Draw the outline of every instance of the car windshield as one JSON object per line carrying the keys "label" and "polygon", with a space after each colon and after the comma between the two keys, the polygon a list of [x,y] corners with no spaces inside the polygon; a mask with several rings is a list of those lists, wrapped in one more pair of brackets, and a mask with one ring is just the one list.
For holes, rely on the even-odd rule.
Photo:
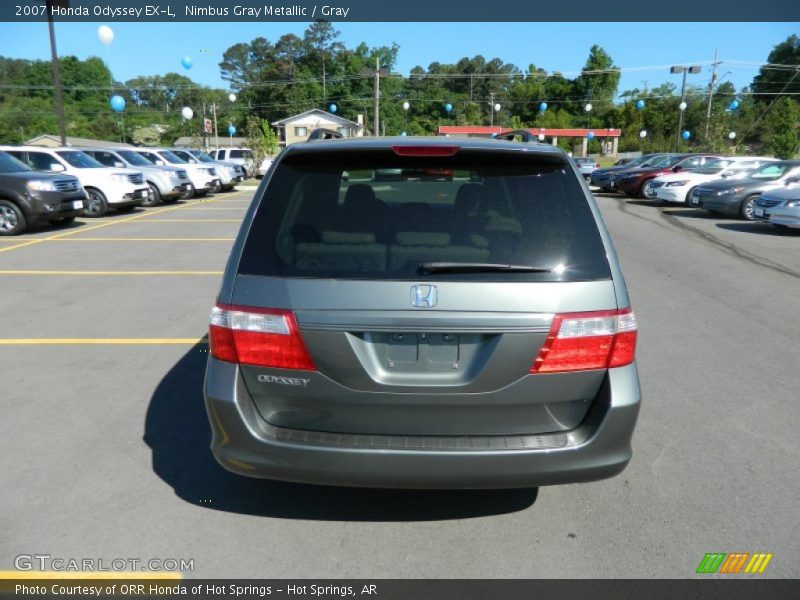
{"label": "car windshield", "polygon": [[72,166],[76,168],[105,168],[105,166],[87,154],[81,151],[59,151],[55,153],[67,162]]}
{"label": "car windshield", "polygon": [[139,154],[133,151],[119,151],[118,154],[122,157],[129,163],[133,165],[142,166],[153,166],[154,164],[146,158]]}
{"label": "car windshield", "polygon": [[201,162],[208,163],[215,162],[210,156],[203,152],[198,150],[193,151],[188,152],[196,158]]}
{"label": "car windshield", "polygon": [[645,168],[667,166],[666,160],[668,157],[661,155],[655,155],[657,156],[652,156],[640,163],[634,164],[633,162],[625,166],[639,166]]}
{"label": "car windshield", "polygon": [[0,173],[11,173],[32,171],[32,169],[22,162],[10,155],[4,152],[0,152]]}
{"label": "car windshield", "polygon": [[701,167],[694,170],[695,173],[702,174],[716,174],[720,172],[727,167],[735,168],[735,163],[729,160],[714,160]]}
{"label": "car windshield", "polygon": [[186,161],[170,151],[160,151],[159,154],[168,162],[174,164],[187,164],[187,161]]}
{"label": "car windshield", "polygon": [[763,166],[749,174],[750,178],[765,180],[776,180],[780,178],[785,174],[798,167],[796,166],[798,165],[774,163]]}
{"label": "car windshield", "polygon": [[251,226],[239,268],[241,273],[277,277],[391,280],[417,280],[426,276],[463,281],[582,281],[610,278],[610,269],[599,231],[578,179],[561,159],[524,156],[511,157],[487,151],[462,151],[451,158],[399,157],[389,150],[328,153],[309,151],[288,156],[278,164]]}

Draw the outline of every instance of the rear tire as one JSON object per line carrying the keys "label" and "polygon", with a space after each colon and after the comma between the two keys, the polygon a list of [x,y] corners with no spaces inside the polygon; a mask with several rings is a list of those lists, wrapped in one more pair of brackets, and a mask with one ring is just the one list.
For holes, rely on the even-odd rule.
{"label": "rear tire", "polygon": [[0,200],[0,236],[9,236],[18,235],[27,229],[27,221],[24,214],[16,204],[6,200]]}
{"label": "rear tire", "polygon": [[88,188],[86,191],[88,197],[85,209],[84,216],[90,218],[96,218],[104,216],[108,213],[109,207],[106,197],[102,192],[94,188]]}
{"label": "rear tire", "polygon": [[142,202],[141,206],[146,207],[152,207],[160,205],[162,202],[161,194],[157,186],[153,184],[148,182],[148,185],[150,192],[147,199]]}
{"label": "rear tire", "polygon": [[755,204],[756,200],[759,196],[759,194],[752,194],[744,199],[740,207],[739,212],[740,216],[744,219],[750,221],[754,221],[755,219],[754,213],[755,209]]}

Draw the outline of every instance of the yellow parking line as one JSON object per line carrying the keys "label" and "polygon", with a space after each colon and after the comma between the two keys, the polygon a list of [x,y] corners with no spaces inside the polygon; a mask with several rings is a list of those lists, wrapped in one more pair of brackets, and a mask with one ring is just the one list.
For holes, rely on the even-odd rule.
{"label": "yellow parking line", "polygon": [[237,210],[242,211],[247,210],[247,207],[243,206],[219,207],[206,207],[202,208],[193,206],[185,209],[191,211],[224,211]]}
{"label": "yellow parking line", "polygon": [[96,238],[78,238],[51,240],[45,240],[49,242],[57,242],[61,243],[66,242],[230,242],[235,240],[235,238],[113,238],[115,237],[103,238],[98,237]]}
{"label": "yellow parking line", "polygon": [[[139,220],[145,217],[172,211],[179,210],[202,203],[208,203],[220,201],[213,197],[212,199],[195,201],[184,204],[163,208],[153,211],[147,211],[137,215],[105,222],[93,226],[75,229],[44,238],[26,241],[16,245],[0,248],[0,253],[29,246],[38,244],[44,241],[48,241],[87,232],[114,225]],[[243,193],[245,192],[237,192],[230,197]]]}
{"label": "yellow parking line", "polygon": [[180,345],[195,344],[203,342],[207,342],[207,338],[198,338],[193,338],[0,338],[0,346],[21,345]]}
{"label": "yellow parking line", "polygon": [[228,222],[242,223],[242,219],[146,219],[139,222],[140,223],[178,223],[176,222],[185,223],[194,223],[192,222],[201,223]]}
{"label": "yellow parking line", "polygon": [[51,275],[56,276],[151,276],[208,275],[221,276],[224,271],[97,271],[43,270],[0,270],[0,275],[43,276],[47,276]]}

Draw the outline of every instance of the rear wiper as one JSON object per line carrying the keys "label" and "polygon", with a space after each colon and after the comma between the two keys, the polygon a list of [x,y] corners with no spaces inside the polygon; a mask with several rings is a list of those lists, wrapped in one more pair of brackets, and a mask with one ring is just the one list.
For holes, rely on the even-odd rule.
{"label": "rear wiper", "polygon": [[535,273],[542,273],[551,272],[551,269],[524,265],[499,264],[491,263],[471,263],[449,262],[425,262],[420,264],[418,268],[419,272],[423,274],[444,273],[481,273],[488,272]]}

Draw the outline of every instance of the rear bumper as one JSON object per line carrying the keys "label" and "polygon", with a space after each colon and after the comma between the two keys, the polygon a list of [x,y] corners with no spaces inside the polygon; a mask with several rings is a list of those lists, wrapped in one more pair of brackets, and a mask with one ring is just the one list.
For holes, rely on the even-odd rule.
{"label": "rear bumper", "polygon": [[237,366],[210,358],[205,382],[205,401],[213,435],[211,449],[216,459],[224,468],[242,475],[306,483],[366,487],[407,488],[510,488],[590,481],[614,476],[624,469],[631,457],[631,440],[639,409],[640,395],[636,364],[609,370],[601,391],[581,425],[567,432],[529,436],[423,437],[352,435],[303,431],[274,427],[260,416],[246,391]]}

